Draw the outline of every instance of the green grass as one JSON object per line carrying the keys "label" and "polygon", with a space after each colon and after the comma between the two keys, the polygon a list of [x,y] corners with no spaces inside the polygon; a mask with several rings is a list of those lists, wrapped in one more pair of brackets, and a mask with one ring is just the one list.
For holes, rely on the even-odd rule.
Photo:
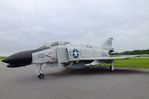
{"label": "green grass", "polygon": [[0,56],[0,60],[2,60],[6,58],[5,56]]}
{"label": "green grass", "polygon": [[[115,60],[114,65],[116,66],[114,67],[127,68],[138,68],[149,69],[149,57],[143,58],[144,57],[140,58],[134,58],[122,60]],[[104,67],[108,67],[112,65],[110,64],[99,64],[101,65],[97,65],[97,67],[100,66]]]}
{"label": "green grass", "polygon": [[149,58],[131,58],[133,59],[121,60],[115,60],[115,66],[117,67],[130,68],[144,68],[149,69]]}

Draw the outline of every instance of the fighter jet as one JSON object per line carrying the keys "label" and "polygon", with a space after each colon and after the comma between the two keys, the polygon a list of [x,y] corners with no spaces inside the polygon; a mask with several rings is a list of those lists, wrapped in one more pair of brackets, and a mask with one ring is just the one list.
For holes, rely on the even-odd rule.
{"label": "fighter jet", "polygon": [[113,53],[114,49],[112,48],[112,44],[113,38],[110,38],[107,40],[100,46],[82,45],[71,44],[70,42],[54,42],[46,44],[36,49],[32,50],[25,51],[14,54],[10,56],[3,60],[1,61],[8,64],[7,67],[10,68],[15,68],[25,66],[32,64],[35,64],[37,68],[37,77],[40,79],[44,79],[45,77],[43,71],[43,65],[45,65],[48,67],[58,66],[62,66],[68,68],[74,69],[93,68],[99,66],[97,65],[106,64],[111,64],[109,70],[112,71],[114,70],[114,60],[121,59],[127,59],[136,56],[130,56],[112,57],[110,55],[112,51]]}

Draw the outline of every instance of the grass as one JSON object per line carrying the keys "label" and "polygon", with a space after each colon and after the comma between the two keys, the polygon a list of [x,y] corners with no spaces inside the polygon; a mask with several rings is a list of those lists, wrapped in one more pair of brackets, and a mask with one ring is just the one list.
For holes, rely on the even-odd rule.
{"label": "grass", "polygon": [[[136,68],[149,69],[149,57],[141,57],[137,58],[134,58],[122,60],[115,60],[114,63],[115,67],[126,68]],[[108,67],[112,65],[110,64],[99,64],[101,65],[97,65],[97,67],[100,66],[104,67]]]}
{"label": "grass", "polygon": [[0,56],[0,60],[2,60],[6,58],[5,56]]}
{"label": "grass", "polygon": [[145,57],[147,58],[135,58],[124,60],[115,60],[115,66],[117,67],[130,68],[142,68],[149,69],[149,57]]}

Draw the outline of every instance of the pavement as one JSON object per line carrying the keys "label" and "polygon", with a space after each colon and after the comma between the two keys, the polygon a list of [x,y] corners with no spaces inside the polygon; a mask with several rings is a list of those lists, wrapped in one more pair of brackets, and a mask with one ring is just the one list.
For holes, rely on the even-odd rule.
{"label": "pavement", "polygon": [[51,68],[46,71],[46,78],[42,80],[37,79],[36,77],[35,70],[35,66],[30,65],[30,66],[12,69],[10,68],[6,68],[6,64],[2,63],[0,63],[0,99],[149,99],[149,70],[137,69],[124,69],[116,68],[115,72],[110,72],[106,69],[97,69],[75,70],[70,70],[63,68],[60,67],[56,68]]}

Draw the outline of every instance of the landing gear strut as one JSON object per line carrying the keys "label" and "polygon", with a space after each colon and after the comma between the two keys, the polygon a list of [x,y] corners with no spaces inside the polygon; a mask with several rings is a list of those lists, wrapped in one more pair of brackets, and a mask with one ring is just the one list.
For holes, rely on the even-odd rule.
{"label": "landing gear strut", "polygon": [[37,78],[42,79],[46,78],[45,77],[45,76],[42,72],[42,64],[38,64],[37,67],[37,75],[38,73]]}
{"label": "landing gear strut", "polygon": [[115,68],[114,67],[114,61],[112,61],[111,64],[110,68],[110,72],[113,72]]}

